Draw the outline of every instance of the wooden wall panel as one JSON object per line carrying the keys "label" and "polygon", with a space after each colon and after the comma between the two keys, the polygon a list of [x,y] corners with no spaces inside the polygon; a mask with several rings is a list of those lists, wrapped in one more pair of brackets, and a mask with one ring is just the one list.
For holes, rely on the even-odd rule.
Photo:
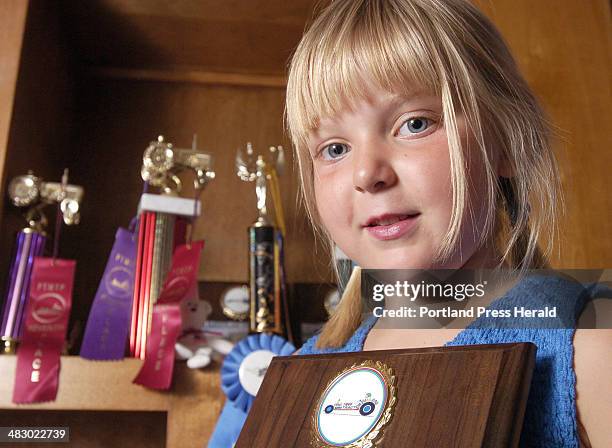
{"label": "wooden wall panel", "polygon": [[[21,58],[22,44],[28,6],[28,1],[22,0],[6,0],[0,3],[0,195],[4,197],[5,187],[5,165],[7,154],[7,146],[11,121],[13,114],[13,109],[19,66]],[[4,212],[0,207],[0,222]]]}
{"label": "wooden wall panel", "polygon": [[497,24],[510,46],[526,78],[557,127],[559,136],[556,148],[562,171],[562,179],[567,205],[567,215],[561,220],[561,237],[557,244],[558,250],[554,255],[554,266],[562,268],[599,268],[612,266],[612,128],[612,110],[611,91],[612,53],[610,3],[605,0],[585,0],[578,3],[567,0],[477,0],[476,4]]}

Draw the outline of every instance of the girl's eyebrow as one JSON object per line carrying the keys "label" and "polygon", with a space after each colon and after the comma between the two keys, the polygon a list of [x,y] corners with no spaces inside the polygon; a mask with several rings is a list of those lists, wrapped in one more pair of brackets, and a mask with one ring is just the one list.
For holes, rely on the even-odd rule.
{"label": "girl's eyebrow", "polygon": [[427,101],[427,102],[434,101],[437,103],[441,103],[441,99],[437,95],[433,94],[423,91],[419,91],[406,95],[394,95],[393,99],[389,101],[391,106],[398,106],[402,104]]}
{"label": "girl's eyebrow", "polygon": [[[441,104],[441,99],[436,95],[420,90],[405,95],[401,94],[393,94],[384,99],[379,106],[382,108],[382,113],[392,113],[398,108],[407,105],[411,108],[413,103],[424,103],[422,102]],[[327,131],[333,133],[339,125],[337,118],[327,117],[320,120],[319,126],[318,126],[310,132],[312,139],[317,139],[321,138],[321,135]],[[333,130],[327,130],[330,126]],[[368,100],[373,103],[372,99]]]}

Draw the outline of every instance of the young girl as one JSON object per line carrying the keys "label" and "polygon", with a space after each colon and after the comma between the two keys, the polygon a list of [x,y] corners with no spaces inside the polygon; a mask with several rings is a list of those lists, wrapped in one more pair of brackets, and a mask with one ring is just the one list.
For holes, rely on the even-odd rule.
{"label": "young girl", "polygon": [[[509,268],[519,272],[547,266],[545,255],[549,252],[560,197],[559,176],[549,141],[549,128],[544,115],[497,30],[479,11],[463,0],[335,0],[324,9],[305,34],[291,62],[287,90],[287,124],[296,150],[303,196],[311,222],[331,245],[336,245],[362,268],[426,269]],[[612,446],[612,433],[607,426],[612,419],[612,365],[610,332],[567,329],[505,332],[493,329],[394,330],[385,328],[384,319],[362,318],[358,269],[355,270],[338,308],[320,334],[305,343],[300,354],[432,346],[532,341],[539,347],[520,445],[544,447]],[[566,318],[574,323],[583,301],[571,283],[548,277],[526,276],[502,297],[524,303],[554,301]],[[541,253],[537,241],[549,244]]]}

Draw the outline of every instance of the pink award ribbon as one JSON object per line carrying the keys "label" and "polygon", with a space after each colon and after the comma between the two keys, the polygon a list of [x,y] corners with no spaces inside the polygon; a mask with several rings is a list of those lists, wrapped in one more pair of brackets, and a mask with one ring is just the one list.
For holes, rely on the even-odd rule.
{"label": "pink award ribbon", "polygon": [[17,363],[13,399],[13,403],[35,403],[55,400],[59,381],[60,357],[66,334],[72,301],[72,293],[76,262],[72,260],[67,260],[38,257],[34,259],[30,289],[30,298],[27,306],[22,340],[17,352]]}
{"label": "pink award ribbon", "polygon": [[171,384],[175,356],[174,347],[181,330],[181,317],[180,304],[196,285],[201,251],[204,244],[203,240],[177,247],[173,255],[171,267],[165,281],[159,298],[153,308],[150,336],[147,338],[144,363],[133,382],[154,389],[168,389]]}

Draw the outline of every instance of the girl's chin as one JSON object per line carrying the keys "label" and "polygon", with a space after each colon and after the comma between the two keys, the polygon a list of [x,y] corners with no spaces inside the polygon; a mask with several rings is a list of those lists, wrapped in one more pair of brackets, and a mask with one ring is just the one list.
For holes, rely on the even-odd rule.
{"label": "girl's chin", "polygon": [[455,253],[449,258],[440,263],[434,262],[435,256],[435,251],[430,247],[423,247],[425,248],[411,246],[382,251],[371,247],[365,247],[361,249],[360,254],[365,256],[356,257],[355,260],[360,267],[368,269],[459,269],[465,266],[467,260],[459,254]]}
{"label": "girl's chin", "polygon": [[397,256],[390,255],[386,255],[378,257],[371,257],[362,264],[359,265],[363,268],[372,269],[429,269],[432,267],[433,255],[429,257],[425,256],[413,256],[401,254]]}

